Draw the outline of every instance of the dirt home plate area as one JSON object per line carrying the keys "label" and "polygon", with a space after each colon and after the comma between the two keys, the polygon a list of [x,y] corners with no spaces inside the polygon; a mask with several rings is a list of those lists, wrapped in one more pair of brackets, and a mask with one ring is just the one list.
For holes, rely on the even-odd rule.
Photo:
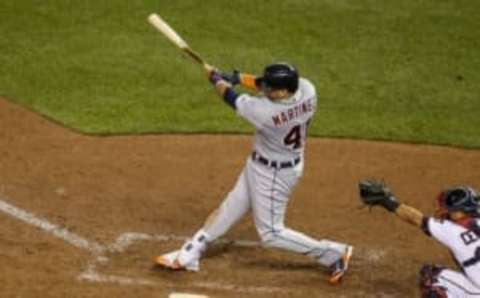
{"label": "dirt home plate area", "polygon": [[357,180],[367,177],[384,178],[399,198],[428,213],[434,211],[434,198],[442,187],[460,184],[470,184],[477,187],[480,180],[480,152],[446,147],[375,142],[310,138],[307,148],[305,175],[293,195],[287,218],[288,225],[317,237],[335,239],[355,245],[355,250],[350,270],[341,286],[331,286],[326,282],[327,272],[304,257],[283,252],[263,249],[258,245],[254,227],[250,218],[246,218],[209,250],[199,273],[161,271],[152,268],[152,257],[179,247],[185,238],[197,229],[211,210],[217,206],[233,185],[251,149],[251,136],[209,135],[156,135],[100,137],[83,135],[64,128],[4,99],[0,99],[0,253],[1,297],[337,297],[416,297],[416,273],[423,263],[438,263],[452,266],[448,252],[414,228],[399,221],[381,209],[361,209],[357,194]]}

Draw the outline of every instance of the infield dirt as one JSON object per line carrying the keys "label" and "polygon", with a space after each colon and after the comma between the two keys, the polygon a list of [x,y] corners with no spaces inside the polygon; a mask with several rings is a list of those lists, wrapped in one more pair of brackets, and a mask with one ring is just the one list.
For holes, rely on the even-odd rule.
{"label": "infield dirt", "polygon": [[[352,244],[355,248],[351,269],[341,286],[332,287],[326,283],[327,272],[306,258],[283,252],[229,245],[214,245],[202,263],[202,270],[198,274],[152,270],[152,256],[180,246],[181,241],[159,242],[144,241],[132,244],[124,253],[110,254],[108,263],[98,268],[99,273],[146,279],[154,282],[149,285],[128,285],[79,281],[78,277],[91,258],[90,252],[72,246],[41,230],[0,212],[0,297],[166,297],[173,291],[191,292],[219,297],[416,297],[416,273],[423,263],[438,263],[453,266],[447,251],[417,230],[401,222],[385,211],[360,209],[357,194],[357,180],[367,177],[385,178],[400,199],[428,213],[434,212],[434,197],[442,187],[460,184],[480,185],[480,151],[432,146],[314,138],[308,141],[304,176],[291,198],[287,221],[289,226],[316,237],[334,239]],[[68,130],[4,99],[0,99],[0,199],[59,225],[92,241],[105,244],[111,243],[123,232],[136,232],[157,235],[189,235],[197,229],[233,186],[251,149],[251,136],[205,135],[159,135],[100,137],[82,135]],[[258,240],[249,216],[225,236],[229,239]]]}

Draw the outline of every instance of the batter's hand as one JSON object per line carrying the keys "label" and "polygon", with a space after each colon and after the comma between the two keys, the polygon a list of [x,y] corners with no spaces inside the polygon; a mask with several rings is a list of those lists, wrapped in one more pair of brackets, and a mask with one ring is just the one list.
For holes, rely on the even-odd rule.
{"label": "batter's hand", "polygon": [[240,73],[238,70],[234,70],[231,74],[229,73],[220,73],[221,77],[226,81],[230,83],[230,84],[234,86],[239,84],[241,82]]}
{"label": "batter's hand", "polygon": [[210,65],[206,64],[204,66],[205,72],[206,70],[208,80],[214,85],[216,85],[218,82],[223,80],[218,69]]}

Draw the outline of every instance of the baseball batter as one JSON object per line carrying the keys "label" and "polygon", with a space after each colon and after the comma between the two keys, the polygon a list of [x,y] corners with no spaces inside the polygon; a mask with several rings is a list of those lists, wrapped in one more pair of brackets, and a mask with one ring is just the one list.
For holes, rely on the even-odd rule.
{"label": "baseball batter", "polygon": [[360,182],[360,195],[364,203],[371,206],[378,205],[396,214],[402,219],[422,229],[429,236],[434,238],[449,249],[460,271],[451,270],[444,267],[433,265],[424,265],[420,271],[419,285],[422,292],[422,297],[429,298],[460,297],[464,298],[473,297],[480,297],[480,198],[475,190],[467,186],[460,186],[445,190],[440,193],[437,200],[438,207],[435,218],[424,216],[419,210],[399,202],[385,185],[377,181],[367,180]]}
{"label": "baseball batter", "polygon": [[[317,104],[317,97],[315,89],[311,82],[304,78],[300,78],[296,69],[287,63],[277,63],[265,67],[263,76],[257,77],[236,72],[232,74],[223,74],[207,65],[208,77],[219,95],[242,117],[254,126],[256,130],[252,154],[248,158],[245,166],[234,188],[226,197],[220,207],[211,214],[201,229],[178,250],[156,257],[155,261],[158,265],[172,269],[199,270],[199,260],[209,243],[222,236],[249,211],[253,213],[256,229],[264,247],[278,248],[310,256],[320,264],[330,268],[329,282],[336,285],[345,274],[352,255],[353,246],[328,240],[317,240],[286,227],[284,222],[289,196],[303,172],[304,152],[308,126],[316,110]],[[256,91],[256,95],[238,94],[233,87],[237,84]]]}

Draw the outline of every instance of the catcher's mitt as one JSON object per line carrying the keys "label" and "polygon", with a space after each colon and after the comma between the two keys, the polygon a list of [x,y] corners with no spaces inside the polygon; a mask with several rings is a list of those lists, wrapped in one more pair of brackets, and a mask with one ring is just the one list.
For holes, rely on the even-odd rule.
{"label": "catcher's mitt", "polygon": [[361,201],[366,205],[372,207],[378,205],[383,207],[389,211],[393,212],[399,207],[399,203],[394,196],[390,190],[383,181],[371,180],[367,179],[359,181],[359,188]]}

